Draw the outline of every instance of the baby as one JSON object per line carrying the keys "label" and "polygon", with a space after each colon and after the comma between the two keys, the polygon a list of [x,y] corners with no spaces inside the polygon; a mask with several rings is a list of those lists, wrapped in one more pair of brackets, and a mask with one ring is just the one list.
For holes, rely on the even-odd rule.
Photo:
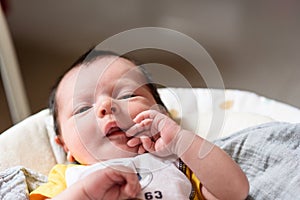
{"label": "baby", "polygon": [[249,187],[247,178],[239,167],[225,152],[194,133],[183,129],[169,117],[167,110],[160,98],[155,86],[151,81],[142,67],[138,66],[131,60],[113,53],[94,50],[90,50],[80,57],[59,80],[50,99],[50,107],[53,113],[55,128],[57,134],[56,142],[63,147],[70,162],[76,162],[80,165],[57,165],[51,171],[46,184],[41,186],[30,194],[30,199],[44,199],[48,198],[61,199],[126,199],[130,198],[149,199],[245,199],[248,193]]}

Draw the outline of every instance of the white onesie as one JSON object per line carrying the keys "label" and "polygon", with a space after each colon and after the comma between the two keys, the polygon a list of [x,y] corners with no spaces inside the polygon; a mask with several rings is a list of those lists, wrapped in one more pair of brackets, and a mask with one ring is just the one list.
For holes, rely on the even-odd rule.
{"label": "white onesie", "polygon": [[136,171],[139,178],[142,189],[141,193],[138,196],[139,199],[144,199],[148,200],[153,199],[189,199],[192,190],[192,186],[189,180],[184,173],[179,170],[177,166],[178,162],[175,158],[164,159],[160,158],[148,153],[131,158],[114,159],[102,162],[92,165],[88,166],[84,166],[80,165],[68,168],[66,172],[66,182],[68,187],[80,179],[97,170],[116,165],[122,165],[131,168]]}

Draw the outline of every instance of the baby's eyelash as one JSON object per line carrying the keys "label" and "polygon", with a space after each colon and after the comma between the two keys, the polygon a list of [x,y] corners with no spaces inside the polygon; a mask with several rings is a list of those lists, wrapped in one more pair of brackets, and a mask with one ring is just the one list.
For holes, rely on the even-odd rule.
{"label": "baby's eyelash", "polygon": [[121,96],[120,99],[126,99],[131,98],[136,96],[138,95],[132,94],[128,94]]}
{"label": "baby's eyelash", "polygon": [[92,106],[83,106],[79,108],[80,109],[75,110],[74,115],[82,113],[90,109]]}

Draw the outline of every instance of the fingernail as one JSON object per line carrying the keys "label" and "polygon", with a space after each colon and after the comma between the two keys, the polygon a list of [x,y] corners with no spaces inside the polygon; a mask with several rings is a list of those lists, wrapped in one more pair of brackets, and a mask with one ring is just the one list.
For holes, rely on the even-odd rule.
{"label": "fingernail", "polygon": [[131,147],[133,146],[130,144],[130,142],[131,141],[130,139],[127,143],[128,146]]}

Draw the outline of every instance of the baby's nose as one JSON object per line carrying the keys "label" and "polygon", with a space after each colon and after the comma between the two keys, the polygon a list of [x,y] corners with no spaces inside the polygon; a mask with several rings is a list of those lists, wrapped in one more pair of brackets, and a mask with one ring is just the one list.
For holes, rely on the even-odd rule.
{"label": "baby's nose", "polygon": [[101,118],[103,118],[105,115],[116,114],[117,110],[118,110],[116,104],[112,102],[114,101],[111,99],[107,99],[101,102],[97,112],[97,115]]}

